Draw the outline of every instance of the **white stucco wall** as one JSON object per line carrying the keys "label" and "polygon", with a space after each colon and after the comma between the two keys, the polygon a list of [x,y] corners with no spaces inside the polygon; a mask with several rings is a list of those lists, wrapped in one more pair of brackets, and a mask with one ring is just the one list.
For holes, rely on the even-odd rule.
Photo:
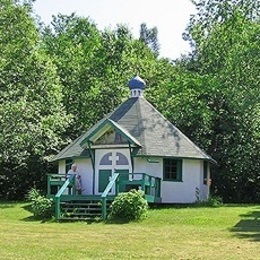
{"label": "white stucco wall", "polygon": [[[204,169],[203,161],[201,161],[201,177],[200,194],[200,200],[204,200],[208,199],[209,195],[209,186],[205,184],[204,183],[204,176],[203,171],[204,173],[203,169],[204,171],[203,167]],[[207,178],[209,181],[210,177],[210,166],[208,162]]]}
{"label": "white stucco wall", "polygon": [[200,188],[201,176],[201,169],[200,164],[201,164],[199,160],[183,160],[182,173],[182,181],[180,182],[166,181],[162,181],[162,188],[161,186],[162,194],[162,202],[165,203],[191,203],[196,201],[196,187]]}
{"label": "white stucco wall", "polygon": [[65,160],[61,160],[63,161],[59,161],[58,173],[61,174],[65,174],[66,164],[65,165]]}
{"label": "white stucco wall", "polygon": [[[74,161],[77,165],[77,171],[81,176],[83,190],[82,194],[92,194],[93,188],[93,170],[90,158],[84,158],[80,159],[75,159]],[[65,172],[65,160],[63,160],[59,162],[59,174],[64,174]]]}
{"label": "white stucco wall", "polygon": [[162,158],[149,158],[153,163],[149,162],[151,163],[148,162],[147,158],[137,157],[138,158],[134,158],[134,172],[141,173],[146,173],[149,175],[151,175],[157,177],[162,178],[163,160]]}
{"label": "white stucco wall", "polygon": [[[183,159],[182,174],[182,182],[167,181],[163,181],[163,158],[150,158],[150,162],[144,157],[136,157],[134,160],[134,173],[146,173],[153,176],[161,178],[161,191],[162,203],[192,203],[196,201],[196,188],[198,188],[200,199],[207,199],[209,192],[208,186],[203,184],[203,161],[199,160]],[[91,161],[88,157],[84,159],[76,159],[75,162],[78,166],[78,171],[82,177],[82,185],[84,189],[83,194],[93,194],[93,171]],[[97,195],[98,177],[98,169],[104,168],[104,169],[109,167],[105,166],[100,167],[99,162],[103,155],[112,151],[108,149],[96,150],[96,175],[95,192]],[[129,162],[129,166],[114,166],[119,169],[125,169],[129,167],[129,172],[132,172],[130,154],[128,149],[117,149],[114,151],[123,153],[127,158]],[[59,173],[65,173],[65,161],[60,161],[59,166]]]}
{"label": "white stucco wall", "polygon": [[81,176],[82,185],[83,189],[82,194],[88,195],[93,194],[93,169],[90,158],[85,158],[81,159],[75,159],[75,163],[77,164],[77,170],[78,172]]}
{"label": "white stucco wall", "polygon": [[149,163],[147,158],[141,158],[137,157],[139,158],[135,158],[135,167],[134,171],[142,173],[143,172],[153,176],[161,178],[161,191],[162,203],[192,203],[196,201],[196,187],[199,191],[199,195],[200,199],[206,199],[208,195],[208,187],[203,184],[203,161],[196,160],[183,159],[182,176],[182,182],[167,181],[163,181],[163,158],[150,158],[150,161],[158,161],[158,163]]}

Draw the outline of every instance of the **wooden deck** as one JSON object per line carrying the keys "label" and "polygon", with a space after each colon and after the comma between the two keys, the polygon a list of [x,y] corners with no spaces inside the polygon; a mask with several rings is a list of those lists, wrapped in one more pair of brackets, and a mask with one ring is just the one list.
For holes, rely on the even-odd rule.
{"label": "wooden deck", "polygon": [[[161,179],[144,173],[115,173],[101,195],[93,194],[88,194],[86,195],[77,193],[75,183],[75,176],[71,176],[68,180],[65,174],[47,174],[47,197],[54,199],[55,205],[55,215],[56,219],[65,219],[63,218],[72,219],[89,219],[92,217],[105,219],[107,216],[107,211],[110,204],[119,193],[128,191],[132,189],[143,190],[145,199],[150,203],[161,203]],[[110,196],[109,192],[115,185],[115,194]]]}

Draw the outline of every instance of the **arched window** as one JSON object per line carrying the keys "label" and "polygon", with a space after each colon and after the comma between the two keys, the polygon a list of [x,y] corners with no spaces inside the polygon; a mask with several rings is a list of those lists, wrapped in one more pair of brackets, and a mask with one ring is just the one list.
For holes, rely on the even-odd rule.
{"label": "arched window", "polygon": [[112,152],[105,154],[101,159],[100,161],[100,165],[112,165]]}
{"label": "arched window", "polygon": [[117,152],[116,155],[117,160],[116,161],[116,165],[128,165],[128,161],[127,157],[123,154],[119,152]]}

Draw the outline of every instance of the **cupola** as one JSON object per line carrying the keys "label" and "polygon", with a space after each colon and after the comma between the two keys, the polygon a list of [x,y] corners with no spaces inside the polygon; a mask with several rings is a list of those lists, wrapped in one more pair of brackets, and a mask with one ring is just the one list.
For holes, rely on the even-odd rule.
{"label": "cupola", "polygon": [[143,91],[145,88],[146,84],[144,80],[137,75],[128,82],[128,86],[131,91],[131,97],[138,97],[142,96]]}

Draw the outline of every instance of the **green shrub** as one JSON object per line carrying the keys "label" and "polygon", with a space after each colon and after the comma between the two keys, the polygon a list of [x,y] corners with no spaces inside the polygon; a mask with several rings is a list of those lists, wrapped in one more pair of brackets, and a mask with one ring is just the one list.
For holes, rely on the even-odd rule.
{"label": "green shrub", "polygon": [[53,215],[54,209],[54,204],[52,199],[49,199],[41,195],[39,191],[33,188],[33,189],[30,190],[27,197],[32,202],[30,211],[31,211],[36,219],[44,219],[49,218]]}
{"label": "green shrub", "polygon": [[197,201],[196,204],[200,206],[211,207],[220,207],[223,203],[222,198],[218,196],[211,196],[206,200]]}
{"label": "green shrub", "polygon": [[144,198],[144,193],[141,191],[134,190],[130,190],[129,192],[120,193],[115,199],[112,204],[111,207],[111,212],[109,216],[109,219],[118,219],[126,221],[137,220],[139,220],[147,216],[148,207],[148,203],[147,202]]}

